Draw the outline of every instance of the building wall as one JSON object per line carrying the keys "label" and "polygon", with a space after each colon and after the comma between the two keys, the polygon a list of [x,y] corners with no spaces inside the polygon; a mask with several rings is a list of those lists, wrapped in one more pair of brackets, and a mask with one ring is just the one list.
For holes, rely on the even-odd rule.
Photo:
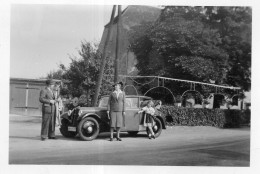
{"label": "building wall", "polygon": [[[133,52],[132,52],[128,49],[129,45],[129,37],[128,33],[131,29],[131,27],[138,25],[145,21],[154,21],[159,17],[161,10],[158,8],[146,6],[139,6],[129,5],[124,11],[121,16],[122,24],[120,28],[120,33],[121,33],[120,37],[119,60],[120,67],[119,68],[119,74],[122,75],[136,75],[137,71],[135,67],[135,66],[137,62],[136,58]],[[106,55],[114,60],[115,58],[116,46],[117,24],[117,18],[115,18],[115,22],[112,27],[111,36],[110,36],[108,45]],[[104,49],[104,45],[108,32],[108,26],[105,26],[99,47],[100,52]]]}
{"label": "building wall", "polygon": [[9,113],[12,114],[26,115],[33,116],[39,116],[43,115],[41,109],[42,105],[39,101],[40,90],[44,88],[45,86],[45,80],[28,79],[12,78],[10,80],[10,94]]}

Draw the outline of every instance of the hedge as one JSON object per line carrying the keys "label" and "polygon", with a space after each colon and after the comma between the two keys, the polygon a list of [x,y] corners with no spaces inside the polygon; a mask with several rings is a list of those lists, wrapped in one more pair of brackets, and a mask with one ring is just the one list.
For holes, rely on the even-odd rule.
{"label": "hedge", "polygon": [[238,127],[242,124],[249,124],[250,122],[250,110],[239,110],[217,109],[195,108],[185,108],[181,107],[171,106],[162,105],[160,111],[165,115],[166,123],[169,126],[177,125],[188,126],[212,126],[222,128],[231,128]]}

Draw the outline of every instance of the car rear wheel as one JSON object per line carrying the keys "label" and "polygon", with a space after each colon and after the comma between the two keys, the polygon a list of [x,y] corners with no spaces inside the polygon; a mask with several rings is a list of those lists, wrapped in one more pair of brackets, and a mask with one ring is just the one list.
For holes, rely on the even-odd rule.
{"label": "car rear wheel", "polygon": [[79,124],[78,127],[78,132],[81,139],[86,141],[90,141],[94,139],[98,136],[99,132],[99,124],[96,119],[95,119],[91,117],[87,117],[83,119],[82,119]]}
{"label": "car rear wheel", "polygon": [[131,136],[136,136],[137,135],[139,131],[128,131],[128,134]]}
{"label": "car rear wheel", "polygon": [[[162,125],[161,121],[157,118],[154,119],[155,123],[153,127],[152,128],[152,129],[156,138],[159,137],[162,131]],[[149,134],[148,129],[147,127],[147,134]]]}
{"label": "car rear wheel", "polygon": [[69,120],[66,119],[62,119],[61,122],[62,126],[61,124],[60,130],[61,134],[65,137],[71,138],[76,136],[77,134],[76,130],[75,132],[69,131],[68,130],[69,124]]}

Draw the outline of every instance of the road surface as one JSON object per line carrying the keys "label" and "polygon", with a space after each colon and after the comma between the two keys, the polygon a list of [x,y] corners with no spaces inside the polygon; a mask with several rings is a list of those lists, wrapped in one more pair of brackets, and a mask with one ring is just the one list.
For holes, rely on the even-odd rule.
{"label": "road surface", "polygon": [[57,128],[56,133],[58,140],[54,140],[40,141],[40,131],[41,117],[35,117],[10,115],[9,146],[9,164],[35,164],[92,165],[143,165],[166,166],[250,166],[250,128],[246,127],[234,129],[220,129],[212,127],[189,127],[183,126],[167,127],[167,130],[163,130],[161,136],[156,139],[149,140],[145,133],[140,133],[135,137],[130,136],[126,133],[122,133],[122,142],[117,141],[109,142],[109,133],[103,133],[96,139],[92,141],[82,141],[77,137],[73,139],[66,138],[61,135]]}

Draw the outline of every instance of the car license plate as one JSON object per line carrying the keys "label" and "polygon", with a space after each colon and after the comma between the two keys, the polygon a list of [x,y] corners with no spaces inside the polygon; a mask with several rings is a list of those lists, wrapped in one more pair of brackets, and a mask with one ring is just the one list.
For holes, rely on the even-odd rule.
{"label": "car license plate", "polygon": [[76,127],[68,127],[68,131],[71,131],[76,132]]}

